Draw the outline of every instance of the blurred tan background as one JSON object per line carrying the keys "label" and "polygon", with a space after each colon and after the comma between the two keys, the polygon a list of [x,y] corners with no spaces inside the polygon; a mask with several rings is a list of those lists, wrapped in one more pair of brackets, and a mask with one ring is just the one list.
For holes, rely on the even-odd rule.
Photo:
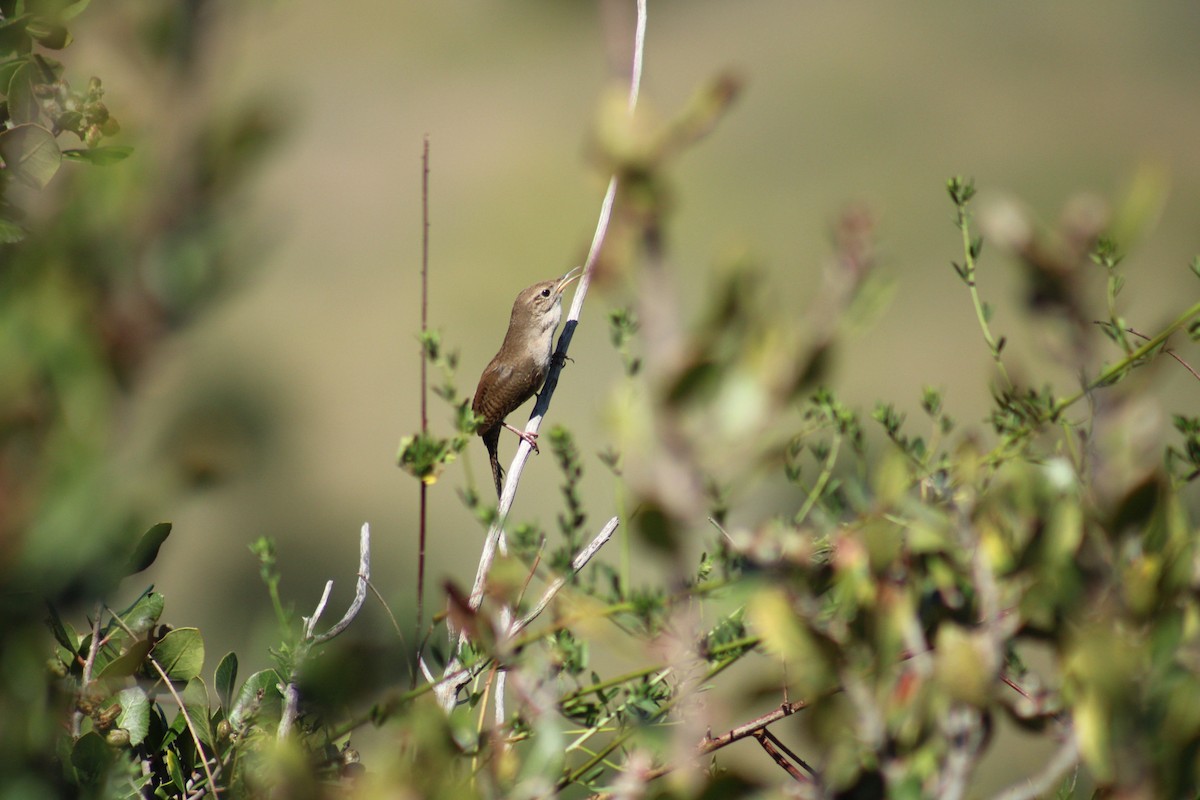
{"label": "blurred tan background", "polygon": [[[415,575],[417,485],[393,464],[398,439],[417,429],[421,146],[427,133],[432,146],[430,321],[461,354],[460,391],[467,394],[499,344],[515,292],[583,259],[605,185],[584,155],[598,95],[625,67],[632,2],[292,2],[252,4],[224,23],[209,90],[218,104],[279,103],[289,132],[239,208],[257,263],[246,265],[246,286],[165,351],[125,423],[128,464],[163,454],[214,478],[195,492],[159,491],[148,474],[146,498],[176,529],[148,578],[167,592],[167,621],[204,629],[211,661],[236,648],[245,670],[269,665],[270,605],[247,545],[262,534],[277,539],[284,599],[309,614],[327,578],[337,581],[329,617],[340,615],[353,587],[358,527],[368,520],[374,533],[373,580],[401,620],[411,620]],[[963,426],[983,427],[990,364],[965,290],[949,266],[962,252],[943,184],[953,174],[974,175],[985,200],[1016,196],[1049,225],[1080,190],[1117,201],[1144,165],[1169,178],[1160,218],[1140,242],[1128,243],[1126,307],[1130,323],[1152,332],[1194,300],[1199,284],[1186,265],[1200,249],[1200,48],[1200,8],[1183,0],[1135,5],[1109,0],[983,4],[766,0],[650,2],[643,100],[669,115],[719,69],[734,68],[747,83],[731,114],[674,168],[677,210],[669,228],[669,253],[692,302],[701,297],[715,262],[745,252],[765,265],[774,290],[801,313],[829,253],[827,229],[846,203],[865,202],[878,215],[882,265],[895,293],[880,319],[839,351],[833,386],[865,414],[882,398],[915,415],[923,384],[943,387],[948,408]],[[566,423],[576,433],[585,459],[585,494],[594,526],[613,513],[613,480],[594,454],[605,446],[604,401],[621,373],[603,318],[616,299],[597,292],[590,296],[547,424]],[[79,49],[64,54],[69,69],[103,73],[110,105],[132,136],[170,136],[171,125],[138,98],[153,80],[104,44],[125,18],[117,4],[96,4],[79,19]],[[431,490],[429,586],[472,576],[482,533],[455,495],[464,478],[461,461]],[[979,280],[1014,359],[1035,358],[1041,344],[1024,314],[1014,265],[986,247]],[[527,469],[513,519],[538,518],[552,531],[558,478],[546,452]],[[1195,413],[1200,387],[1182,369],[1170,370],[1165,410]],[[473,441],[466,462],[483,492],[488,484],[484,447]],[[240,424],[206,426],[207,409],[233,407]],[[431,396],[431,424],[447,433],[450,410]],[[372,602],[362,630],[382,630],[386,619]],[[500,452],[506,465],[515,448],[506,435]]]}

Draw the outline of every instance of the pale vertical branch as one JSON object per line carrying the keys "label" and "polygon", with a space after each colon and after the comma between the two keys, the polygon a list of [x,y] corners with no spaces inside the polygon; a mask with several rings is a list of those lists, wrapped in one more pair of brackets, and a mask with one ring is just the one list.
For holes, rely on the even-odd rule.
{"label": "pale vertical branch", "polygon": [[[528,433],[537,433],[547,411],[572,339],[580,318],[592,275],[606,236],[619,183],[618,177],[615,173],[610,179],[601,207],[597,225],[584,267],[546,379],[525,429]],[[498,548],[503,549],[503,531],[517,486],[532,447],[525,441],[521,441],[509,469],[498,507],[496,521],[489,527],[469,600],[472,609],[477,609],[482,602],[484,585]],[[634,113],[639,98],[644,56],[647,9],[647,0],[636,0],[637,14],[628,99],[629,114]],[[448,622],[447,626],[451,646],[455,654],[446,666],[443,676],[448,677],[462,671],[462,666],[457,654],[465,643],[465,634]],[[443,706],[449,708],[453,703],[457,688],[452,680],[444,680],[435,690]]]}
{"label": "pale vertical branch", "polygon": [[[614,174],[610,179],[601,207],[595,232],[573,300],[556,349],[556,354],[525,430],[536,434],[547,410],[569,347],[580,318],[593,273],[606,237],[618,186],[618,176]],[[521,473],[532,449],[526,441],[521,441],[509,470],[501,498],[496,522],[489,531],[489,537],[496,530],[498,539],[514,497]],[[637,0],[637,17],[628,104],[628,111],[632,115],[636,108],[640,92],[646,24],[646,0]],[[473,591],[472,602],[477,597]]]}

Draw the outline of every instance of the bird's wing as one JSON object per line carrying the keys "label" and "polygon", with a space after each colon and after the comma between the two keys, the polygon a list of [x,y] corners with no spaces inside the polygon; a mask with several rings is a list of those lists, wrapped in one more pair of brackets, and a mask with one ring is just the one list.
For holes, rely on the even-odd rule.
{"label": "bird's wing", "polygon": [[485,430],[500,422],[508,411],[502,408],[499,399],[499,393],[493,392],[490,398],[485,396],[484,386],[496,387],[510,380],[514,371],[511,365],[494,359],[485,369],[481,377],[472,405],[472,410],[477,414],[484,417],[486,422],[480,429]]}

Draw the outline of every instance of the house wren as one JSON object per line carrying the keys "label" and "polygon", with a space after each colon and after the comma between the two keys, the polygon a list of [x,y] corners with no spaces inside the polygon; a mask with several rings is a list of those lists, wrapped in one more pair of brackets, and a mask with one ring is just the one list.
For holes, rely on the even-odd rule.
{"label": "house wren", "polygon": [[501,427],[507,428],[529,443],[536,453],[536,434],[523,431],[508,424],[504,418],[536,393],[543,384],[551,363],[553,336],[560,320],[562,293],[569,283],[579,276],[578,266],[560,278],[537,283],[523,290],[514,301],[508,328],[501,348],[482,373],[471,408],[482,420],[477,429],[487,447],[498,498],[502,491],[502,470],[499,462],[498,447]]}

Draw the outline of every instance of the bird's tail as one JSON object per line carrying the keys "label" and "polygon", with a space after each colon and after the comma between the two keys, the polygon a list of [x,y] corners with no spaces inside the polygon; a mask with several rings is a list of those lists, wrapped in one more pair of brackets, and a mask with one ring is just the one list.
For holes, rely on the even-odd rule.
{"label": "bird's tail", "polygon": [[504,471],[500,465],[497,451],[493,450],[490,455],[490,461],[498,499],[499,499],[502,493]]}
{"label": "bird's tail", "polygon": [[499,462],[498,449],[500,426],[498,425],[491,430],[483,434],[483,439],[489,453],[489,458],[497,494],[498,500],[502,494],[503,480],[503,470]]}

